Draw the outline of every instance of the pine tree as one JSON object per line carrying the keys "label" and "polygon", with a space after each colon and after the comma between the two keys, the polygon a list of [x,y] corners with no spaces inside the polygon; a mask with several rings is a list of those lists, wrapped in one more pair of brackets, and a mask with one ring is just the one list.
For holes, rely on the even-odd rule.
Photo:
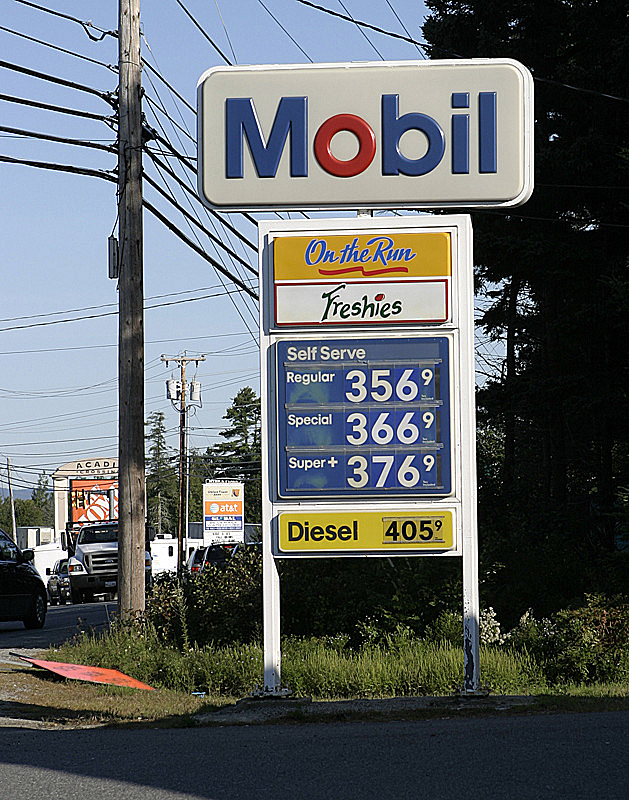
{"label": "pine tree", "polygon": [[146,423],[148,430],[146,437],[147,446],[146,473],[147,508],[147,516],[149,524],[154,525],[159,533],[175,531],[178,518],[178,490],[176,470],[173,464],[173,454],[166,442],[165,414],[161,411],[155,411],[150,414]]}

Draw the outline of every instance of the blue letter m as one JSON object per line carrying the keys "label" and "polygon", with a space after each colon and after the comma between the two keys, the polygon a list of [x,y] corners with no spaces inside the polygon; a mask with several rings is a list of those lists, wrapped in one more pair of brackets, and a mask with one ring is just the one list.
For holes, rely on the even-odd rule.
{"label": "blue letter m", "polygon": [[290,173],[292,177],[307,177],[307,97],[281,97],[267,143],[265,143],[253,103],[251,98],[226,98],[226,178],[243,178],[243,141],[245,136],[259,178],[274,177],[290,131]]}

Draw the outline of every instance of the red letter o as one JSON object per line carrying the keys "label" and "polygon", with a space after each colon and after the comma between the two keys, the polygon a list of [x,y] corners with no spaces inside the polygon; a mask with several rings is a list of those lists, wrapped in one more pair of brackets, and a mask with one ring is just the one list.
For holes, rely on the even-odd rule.
{"label": "red letter o", "polygon": [[[376,138],[374,132],[365,120],[353,114],[341,114],[330,117],[322,124],[315,135],[314,144],[314,152],[319,165],[330,174],[341,177],[351,177],[363,172],[371,163],[376,153]],[[333,156],[330,149],[331,140],[335,134],[342,130],[346,130],[355,134],[359,142],[359,150],[356,156],[349,160],[340,160]]]}

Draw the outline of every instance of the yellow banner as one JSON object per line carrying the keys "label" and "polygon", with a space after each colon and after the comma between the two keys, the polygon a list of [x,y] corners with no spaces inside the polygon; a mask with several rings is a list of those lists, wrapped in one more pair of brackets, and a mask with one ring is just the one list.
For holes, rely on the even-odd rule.
{"label": "yellow banner", "polygon": [[407,551],[443,551],[455,548],[453,514],[451,510],[414,510],[406,513],[377,511],[357,512],[318,512],[309,514],[303,513],[283,512],[279,513],[279,549],[281,553],[288,553],[336,551],[377,551],[383,554]]}
{"label": "yellow banner", "polygon": [[427,232],[405,233],[394,231],[380,233],[331,235],[318,233],[306,236],[275,237],[273,244],[275,281],[302,280],[340,280],[347,281],[386,276],[390,280],[403,280],[407,278],[451,276],[451,235],[446,232]]}

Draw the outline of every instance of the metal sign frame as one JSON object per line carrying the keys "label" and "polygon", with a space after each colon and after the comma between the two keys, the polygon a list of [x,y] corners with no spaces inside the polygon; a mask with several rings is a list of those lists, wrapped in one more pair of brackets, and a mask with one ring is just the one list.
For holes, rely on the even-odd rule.
{"label": "metal sign frame", "polygon": [[[266,693],[280,693],[280,595],[276,558],[429,555],[440,557],[463,556],[465,687],[469,692],[478,688],[478,619],[479,609],[477,563],[472,238],[470,217],[466,215],[379,219],[369,218],[260,222],[261,336],[262,499],[263,529],[264,651],[264,683]],[[313,499],[313,493],[287,495],[282,479],[281,459],[286,457],[287,439],[277,429],[286,423],[279,419],[286,406],[286,387],[278,387],[278,378],[286,377],[286,366],[278,363],[278,350],[286,354],[288,346],[303,347],[303,362],[324,342],[353,344],[345,350],[355,352],[363,343],[365,351],[386,337],[394,354],[397,342],[441,338],[448,342],[449,438],[447,445],[451,462],[451,484],[445,492],[406,493],[374,492],[360,498],[353,492],[326,491],[322,497]],[[379,234],[388,231],[395,233],[447,233],[450,237],[452,263],[447,321],[420,325],[410,322],[373,326],[367,324],[289,327],[278,323],[274,307],[278,297],[273,259],[273,243],[284,237]],[[374,537],[373,527],[398,524],[413,532],[412,544],[406,547],[400,538],[388,551]],[[294,541],[309,528],[308,548],[291,550],[286,543],[291,522]],[[432,521],[440,521],[444,531],[451,531],[451,540],[444,536],[442,543],[427,535]],[[364,549],[355,544],[359,522],[367,527],[372,545]],[[325,520],[334,528],[334,547],[325,538]]]}

